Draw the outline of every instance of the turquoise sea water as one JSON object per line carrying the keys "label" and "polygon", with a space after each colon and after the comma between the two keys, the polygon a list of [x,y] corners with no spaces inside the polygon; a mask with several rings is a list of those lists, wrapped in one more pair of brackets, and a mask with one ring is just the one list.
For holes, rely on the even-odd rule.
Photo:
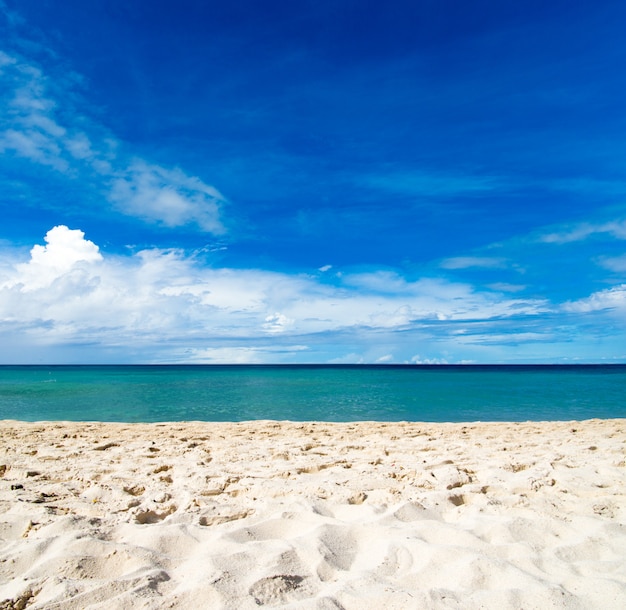
{"label": "turquoise sea water", "polygon": [[626,365],[600,366],[172,366],[0,366],[0,419],[144,422],[169,421],[241,421],[258,419],[344,421],[372,420],[385,421],[490,421],[561,420],[626,417]]}

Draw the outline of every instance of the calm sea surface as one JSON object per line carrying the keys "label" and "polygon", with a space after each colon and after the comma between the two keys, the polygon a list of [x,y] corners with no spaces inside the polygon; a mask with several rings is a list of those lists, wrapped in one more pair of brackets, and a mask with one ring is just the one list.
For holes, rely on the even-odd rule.
{"label": "calm sea surface", "polygon": [[389,421],[427,421],[431,422],[557,420],[626,417],[626,365],[591,366],[180,366],[0,366],[0,419],[144,422],[171,421],[239,421],[256,419],[346,421],[368,420]]}

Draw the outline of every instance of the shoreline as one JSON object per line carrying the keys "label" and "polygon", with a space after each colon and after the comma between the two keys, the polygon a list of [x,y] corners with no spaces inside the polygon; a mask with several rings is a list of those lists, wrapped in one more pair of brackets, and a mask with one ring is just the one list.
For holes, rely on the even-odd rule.
{"label": "shoreline", "polygon": [[44,608],[227,608],[359,608],[620,608],[626,605],[626,419],[595,419],[582,421],[425,423],[421,422],[303,422],[264,420],[241,422],[0,422],[0,607]]}

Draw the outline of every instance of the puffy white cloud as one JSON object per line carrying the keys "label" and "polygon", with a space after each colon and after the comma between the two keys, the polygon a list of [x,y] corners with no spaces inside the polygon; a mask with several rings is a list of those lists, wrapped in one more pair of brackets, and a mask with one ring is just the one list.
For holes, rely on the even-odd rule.
{"label": "puffy white cloud", "polygon": [[[134,350],[159,361],[225,361],[229,355],[236,361],[273,361],[294,358],[308,345],[309,361],[316,361],[323,352],[329,361],[341,352],[354,354],[355,347],[384,341],[386,351],[369,349],[358,357],[374,363],[381,353],[396,353],[395,343],[410,332],[432,337],[442,333],[451,338],[460,324],[532,317],[551,308],[545,301],[512,298],[500,293],[474,290],[473,286],[429,277],[412,281],[390,271],[353,274],[345,273],[328,285],[323,276],[294,275],[257,269],[212,268],[202,265],[197,257],[175,249],[151,249],[124,256],[103,255],[96,244],[86,239],[82,231],[59,226],[46,233],[46,244],[33,247],[29,258],[5,247],[0,263],[0,331],[7,342],[19,335],[23,345],[43,346],[91,345],[102,352],[126,355]],[[399,360],[411,358],[406,352]]]}
{"label": "puffy white cloud", "polygon": [[[13,280],[13,285],[20,283],[23,291],[30,291],[49,286],[52,282],[66,274],[76,267],[79,262],[90,263],[103,260],[98,247],[93,242],[84,239],[84,233],[79,230],[72,230],[62,224],[49,230],[44,239],[47,245],[36,245],[32,248],[30,261],[16,266],[17,274]],[[5,287],[10,283],[6,280]]]}

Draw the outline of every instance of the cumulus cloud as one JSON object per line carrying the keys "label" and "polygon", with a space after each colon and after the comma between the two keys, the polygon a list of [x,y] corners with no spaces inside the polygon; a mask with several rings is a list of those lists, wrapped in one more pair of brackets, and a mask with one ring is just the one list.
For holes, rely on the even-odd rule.
{"label": "cumulus cloud", "polygon": [[0,63],[0,80],[6,91],[0,98],[0,153],[13,155],[72,177],[80,176],[104,194],[110,204],[124,214],[170,227],[195,226],[204,231],[219,235],[225,231],[220,216],[224,198],[219,191],[199,178],[187,174],[181,170],[163,167],[144,159],[131,159],[123,153],[123,144],[101,125],[97,125],[78,113],[69,111],[60,112],[64,96],[71,98],[72,91],[52,91],[53,86],[41,69],[19,58],[3,54]]}
{"label": "cumulus cloud", "polygon": [[[27,260],[18,260],[20,251],[6,251],[0,258],[0,330],[38,345],[88,344],[122,353],[143,346],[162,360],[210,359],[229,353],[205,351],[237,347],[239,358],[257,359],[289,358],[298,353],[291,346],[309,346],[323,342],[343,342],[350,336],[369,342],[376,333],[395,334],[469,320],[489,320],[534,315],[549,308],[544,301],[509,298],[497,293],[475,291],[470,285],[429,278],[410,281],[393,272],[347,273],[331,285],[310,275],[294,275],[258,269],[207,268],[194,256],[177,249],[150,249],[124,256],[106,255],[79,230],[57,225],[46,234],[45,245],[34,245]],[[284,351],[268,351],[268,346],[283,347]],[[370,362],[380,356],[372,353]]]}
{"label": "cumulus cloud", "polygon": [[31,291],[46,287],[78,266],[79,263],[92,263],[103,260],[98,247],[91,241],[84,239],[84,233],[79,230],[72,230],[62,224],[49,230],[44,239],[47,245],[36,245],[30,250],[31,258],[29,262],[16,265],[17,274],[14,278],[14,285],[19,283],[24,291]]}

